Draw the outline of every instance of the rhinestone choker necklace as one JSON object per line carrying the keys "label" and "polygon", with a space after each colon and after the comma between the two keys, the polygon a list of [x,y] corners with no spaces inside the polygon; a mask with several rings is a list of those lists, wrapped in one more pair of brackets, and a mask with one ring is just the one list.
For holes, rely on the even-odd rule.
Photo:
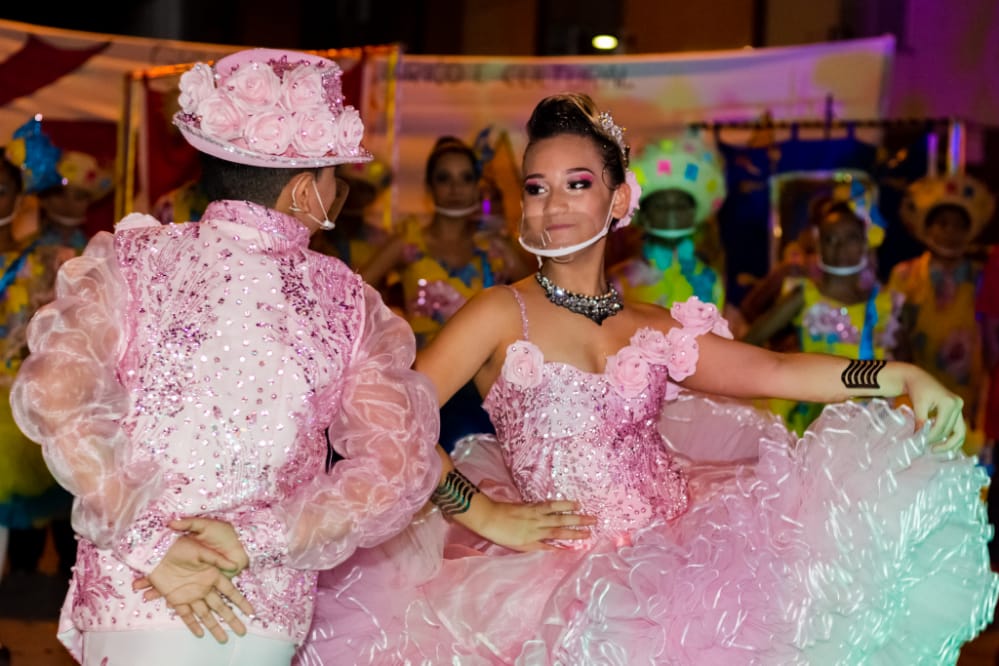
{"label": "rhinestone choker necklace", "polygon": [[616,314],[622,310],[623,304],[619,293],[612,285],[604,295],[596,296],[589,296],[577,294],[564,289],[556,285],[538,271],[535,276],[538,283],[544,290],[549,301],[558,306],[563,307],[577,314],[583,315],[599,325],[607,318]]}

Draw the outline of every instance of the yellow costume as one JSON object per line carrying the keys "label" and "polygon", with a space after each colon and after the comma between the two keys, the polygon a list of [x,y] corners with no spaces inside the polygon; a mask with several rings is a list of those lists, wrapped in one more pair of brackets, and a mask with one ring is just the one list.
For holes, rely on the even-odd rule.
{"label": "yellow costume", "polygon": [[416,335],[418,347],[422,348],[433,338],[447,320],[470,298],[484,289],[503,282],[504,265],[501,258],[491,253],[488,241],[477,238],[473,259],[466,265],[455,267],[446,266],[429,254],[423,236],[423,227],[415,220],[410,220],[404,225],[406,242],[405,265],[401,271],[406,314],[408,320]]}
{"label": "yellow costume", "polygon": [[[901,294],[875,287],[867,300],[851,304],[845,304],[825,296],[814,281],[807,279],[803,281],[803,307],[794,320],[799,336],[801,352],[822,353],[865,360],[888,358],[894,346],[899,324],[898,318],[902,302]],[[770,409],[783,416],[788,426],[801,435],[821,412],[824,404],[773,399],[770,403]]]}

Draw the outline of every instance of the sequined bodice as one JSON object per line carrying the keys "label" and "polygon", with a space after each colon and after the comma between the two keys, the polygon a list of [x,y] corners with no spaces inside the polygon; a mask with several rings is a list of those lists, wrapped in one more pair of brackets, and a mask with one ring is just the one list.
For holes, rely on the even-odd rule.
{"label": "sequined bodice", "polygon": [[540,350],[529,341],[520,340],[508,347],[504,373],[497,379],[483,403],[494,424],[515,483],[525,500],[570,499],[580,503],[583,512],[599,518],[593,537],[615,537],[644,526],[656,517],[671,518],[683,512],[687,505],[686,479],[665,449],[656,426],[659,410],[667,394],[669,374],[665,365],[646,365],[647,386],[631,398],[620,394],[605,373],[590,373],[560,362],[528,362],[527,374],[509,372],[528,357],[540,360]]}

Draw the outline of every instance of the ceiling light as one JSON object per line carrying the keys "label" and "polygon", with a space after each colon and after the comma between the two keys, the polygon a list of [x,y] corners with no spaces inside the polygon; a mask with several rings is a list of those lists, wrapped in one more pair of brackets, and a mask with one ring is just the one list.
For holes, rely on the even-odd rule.
{"label": "ceiling light", "polygon": [[601,50],[612,50],[618,47],[618,40],[615,36],[606,34],[602,35],[597,35],[593,37],[591,43],[594,48]]}

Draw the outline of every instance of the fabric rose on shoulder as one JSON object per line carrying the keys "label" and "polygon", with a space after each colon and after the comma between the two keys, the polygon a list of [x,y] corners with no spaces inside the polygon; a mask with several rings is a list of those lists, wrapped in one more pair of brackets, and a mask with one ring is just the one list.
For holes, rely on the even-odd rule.
{"label": "fabric rose on shoulder", "polygon": [[671,315],[689,331],[696,335],[702,335],[707,332],[711,332],[721,337],[732,339],[733,337],[727,322],[721,315],[714,303],[703,303],[697,296],[693,296],[686,301],[674,303],[671,307]]}
{"label": "fabric rose on shoulder", "polygon": [[630,344],[641,351],[650,363],[658,365],[667,365],[670,360],[670,345],[666,335],[658,330],[650,328],[642,328],[633,335],[630,341]]}
{"label": "fabric rose on shoulder", "polygon": [[642,350],[633,346],[627,346],[614,355],[608,358],[605,370],[605,375],[612,388],[623,398],[637,398],[649,385],[649,364]]}
{"label": "fabric rose on shoulder", "polygon": [[508,346],[505,359],[501,373],[505,381],[520,388],[532,388],[537,386],[541,383],[544,358],[539,348],[530,342],[518,341]]}
{"label": "fabric rose on shoulder", "polygon": [[665,336],[669,350],[669,358],[666,364],[670,377],[675,381],[681,381],[694,374],[699,356],[699,348],[695,335],[690,330],[675,327]]}

